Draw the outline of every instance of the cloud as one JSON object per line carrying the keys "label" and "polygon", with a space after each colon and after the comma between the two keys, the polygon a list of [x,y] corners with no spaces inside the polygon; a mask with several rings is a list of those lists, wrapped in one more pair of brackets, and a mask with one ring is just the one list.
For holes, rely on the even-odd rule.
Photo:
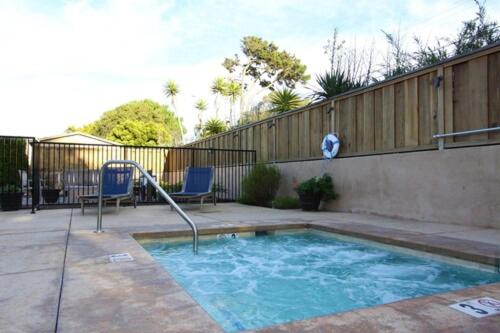
{"label": "cloud", "polygon": [[[474,6],[470,0],[419,0],[402,2],[388,1],[344,1],[258,0],[210,1],[118,0],[102,1],[78,0],[69,2],[0,1],[0,133],[43,136],[61,132],[70,125],[81,125],[99,117],[101,113],[134,99],[151,98],[162,103],[168,103],[162,91],[166,80],[173,79],[182,87],[178,105],[187,126],[191,131],[198,118],[194,106],[195,98],[205,98],[210,108],[203,117],[207,119],[214,114],[213,101],[209,86],[214,78],[225,74],[221,65],[222,59],[239,51],[240,38],[247,35],[258,35],[297,55],[308,67],[310,75],[321,72],[328,68],[323,46],[335,26],[339,27],[342,38],[362,46],[376,42],[379,58],[386,49],[380,29],[395,31],[399,27],[409,42],[415,33],[432,42],[433,36],[454,35],[463,20],[473,17]],[[492,19],[499,20],[500,3],[490,2],[487,8]]]}

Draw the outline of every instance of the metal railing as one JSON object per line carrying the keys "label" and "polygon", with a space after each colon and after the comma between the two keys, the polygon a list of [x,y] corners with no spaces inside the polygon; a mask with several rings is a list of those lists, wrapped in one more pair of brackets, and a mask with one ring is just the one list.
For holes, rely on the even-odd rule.
{"label": "metal railing", "polygon": [[[9,188],[17,186],[23,193],[21,208],[52,208],[79,207],[79,196],[97,194],[99,170],[103,163],[109,160],[132,160],[138,162],[155,180],[168,193],[181,191],[182,185],[185,167],[214,167],[214,177],[213,190],[218,202],[233,202],[241,196],[241,182],[243,178],[256,162],[256,150],[200,148],[153,146],[134,146],[126,145],[41,142],[32,137],[22,137],[0,136],[0,196]],[[148,183],[143,175],[136,171],[133,175],[133,190],[138,204],[157,204],[165,201],[158,191]]]}
{"label": "metal railing", "polygon": [[198,251],[198,230],[194,222],[189,217],[175,202],[140,164],[135,161],[129,160],[109,160],[103,164],[99,172],[99,180],[98,203],[97,225],[96,229],[96,233],[103,233],[102,224],[103,181],[103,172],[108,166],[112,164],[131,165],[137,168],[139,171],[145,178],[171,206],[188,224],[192,230],[193,234],[193,251],[196,255]]}
{"label": "metal railing", "polygon": [[479,134],[496,131],[500,131],[500,125],[499,127],[487,128],[477,129],[458,132],[447,133],[437,134],[433,135],[433,138],[438,139],[438,149],[440,150],[444,150],[445,146],[444,142],[444,138],[448,137],[461,136],[465,136],[470,135]]}

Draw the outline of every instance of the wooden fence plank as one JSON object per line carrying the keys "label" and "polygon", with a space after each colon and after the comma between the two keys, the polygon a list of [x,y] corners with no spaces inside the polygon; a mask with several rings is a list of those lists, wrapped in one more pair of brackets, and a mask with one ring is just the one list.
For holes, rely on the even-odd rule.
{"label": "wooden fence plank", "polygon": [[262,124],[261,125],[261,155],[260,153],[261,158],[260,160],[261,162],[268,161],[270,160],[269,151],[269,140],[268,135],[269,131],[268,126],[269,126],[267,122]]}
{"label": "wooden fence plank", "polygon": [[412,78],[412,79],[405,81],[405,123],[404,121],[405,129],[405,147],[417,146],[418,144],[418,102],[418,78]]}
{"label": "wooden fence plank", "polygon": [[431,135],[432,137],[431,128],[431,101],[430,90],[431,84],[429,75],[426,74],[419,77],[418,80],[418,113],[419,143],[421,145],[426,145],[431,143]]}
{"label": "wooden fence plank", "polygon": [[[454,102],[453,106],[454,114],[454,131],[465,131],[487,127],[488,122],[487,95],[488,91],[487,86],[487,57],[481,57],[465,63],[454,66]],[[475,135],[455,137],[455,142],[485,140],[489,134],[478,134]]]}
{"label": "wooden fence plank", "polygon": [[363,144],[365,139],[364,138],[364,113],[363,106],[364,108],[363,99],[363,95],[357,95],[359,96],[355,96],[355,108],[356,138],[356,151],[363,152],[365,151]]}
{"label": "wooden fence plank", "polygon": [[363,115],[364,121],[363,132],[364,132],[362,145],[365,152],[373,151],[375,148],[374,120],[374,95],[373,90],[364,94],[363,95],[363,109],[364,117]]}
{"label": "wooden fence plank", "polygon": [[292,159],[298,159],[299,157],[299,114],[295,114],[290,117],[289,140],[289,158]]}
{"label": "wooden fence plank", "polygon": [[405,82],[401,82],[396,84],[394,94],[395,94],[394,98],[395,100],[394,105],[395,111],[394,109],[395,117],[395,145],[398,149],[405,146],[405,86]]}
{"label": "wooden fence plank", "polygon": [[[453,98],[454,94],[454,67],[448,67],[444,69],[444,78],[443,82],[444,88],[444,100],[445,98],[444,107],[444,123],[445,133],[449,133],[453,132],[454,128],[454,123],[453,118],[454,112],[453,108],[454,104]],[[454,142],[454,137],[449,137],[444,140],[448,143]]]}
{"label": "wooden fence plank", "polygon": [[288,159],[289,147],[289,128],[288,123],[289,117],[285,117],[277,119],[277,126],[278,133],[277,137],[278,139],[277,143],[278,153],[278,160],[284,160]]}
{"label": "wooden fence plank", "polygon": [[378,89],[374,91],[374,123],[375,145],[375,150],[383,150],[383,134],[382,136],[383,128],[383,119],[382,112],[383,106],[382,89]]}
{"label": "wooden fence plank", "polygon": [[382,144],[384,149],[391,149],[395,147],[395,132],[394,105],[394,87],[392,84],[391,86],[387,86],[382,89],[382,100],[383,98],[382,107]]}
{"label": "wooden fence plank", "polygon": [[[488,56],[488,127],[496,127],[500,126],[500,52],[496,53]],[[500,130],[495,132],[490,132],[488,136],[490,140],[500,139]]]}

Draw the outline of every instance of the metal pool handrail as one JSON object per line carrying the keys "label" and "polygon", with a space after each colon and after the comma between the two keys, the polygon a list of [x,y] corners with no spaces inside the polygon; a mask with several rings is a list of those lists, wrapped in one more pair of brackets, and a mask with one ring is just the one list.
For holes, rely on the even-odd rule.
{"label": "metal pool handrail", "polygon": [[195,224],[191,219],[174,201],[159,185],[154,179],[140,164],[135,161],[131,160],[109,160],[103,164],[99,172],[99,181],[98,204],[98,209],[96,233],[102,233],[102,202],[103,180],[103,174],[104,170],[108,165],[113,164],[121,164],[132,165],[138,169],[143,175],[147,180],[158,192],[171,206],[188,224],[192,230],[193,234],[193,250],[194,254],[198,254],[198,230]]}
{"label": "metal pool handrail", "polygon": [[433,135],[433,138],[438,139],[438,146],[439,150],[443,150],[444,148],[444,141],[443,139],[447,137],[460,136],[471,135],[490,132],[494,131],[498,131],[500,130],[500,126],[497,127],[487,128],[486,128],[470,130],[458,132],[447,133],[437,134]]}

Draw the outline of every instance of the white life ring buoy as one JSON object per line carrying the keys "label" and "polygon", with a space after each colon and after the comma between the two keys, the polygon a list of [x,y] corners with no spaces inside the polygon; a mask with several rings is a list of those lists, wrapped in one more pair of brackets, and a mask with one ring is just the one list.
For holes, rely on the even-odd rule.
{"label": "white life ring buoy", "polygon": [[327,134],[324,138],[321,145],[321,148],[323,152],[323,156],[327,159],[329,159],[334,158],[337,154],[340,146],[340,142],[338,138],[333,134]]}

